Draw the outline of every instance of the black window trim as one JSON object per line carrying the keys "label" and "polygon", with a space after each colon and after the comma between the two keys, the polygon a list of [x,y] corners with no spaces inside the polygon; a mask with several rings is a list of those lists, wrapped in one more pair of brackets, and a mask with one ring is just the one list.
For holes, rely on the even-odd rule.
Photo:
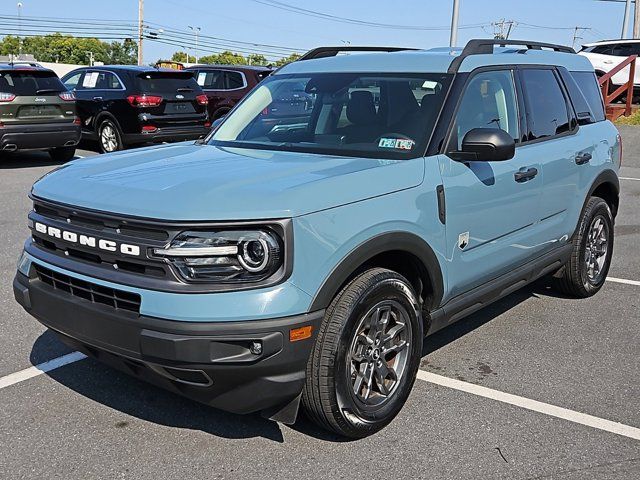
{"label": "black window trim", "polygon": [[[591,105],[585,94],[575,78],[574,73],[578,73],[579,74],[583,73],[592,75],[597,85],[597,77],[595,72],[581,71],[571,71],[564,67],[559,68],[560,75],[566,87],[566,82],[564,78],[563,70],[571,77],[576,84],[578,88],[582,93],[589,108],[589,113],[593,121],[590,123],[598,123],[606,121],[606,110],[603,97],[599,95],[600,104],[604,113],[604,117],[598,121],[594,116],[594,112],[592,112]],[[569,94],[572,105],[573,104],[573,100]],[[574,103],[574,109],[577,113],[577,111]]]}
{"label": "black window trim", "polygon": [[[196,82],[198,76],[200,72],[210,72],[217,71],[237,73],[241,75],[243,82],[243,87],[218,89],[201,87],[204,91],[220,91],[225,92],[242,90],[248,88],[248,83],[244,72],[237,70],[225,68],[197,68]],[[227,83],[225,78],[225,84]]]}
{"label": "black window trim", "polygon": [[[521,100],[522,90],[519,84],[519,80],[517,76],[517,65],[492,65],[477,68],[468,73],[459,73],[455,76],[465,75],[466,77],[457,97],[454,101],[455,107],[450,115],[446,120],[448,125],[440,147],[438,153],[446,156],[455,161],[461,161],[452,158],[447,150],[448,145],[450,141],[455,119],[461,106],[462,99],[470,82],[479,74],[490,72],[507,70],[511,71],[514,85],[514,92],[516,96],[516,106],[518,113],[518,125],[520,136],[526,131],[523,127],[524,113],[521,108],[524,104]],[[520,138],[516,141],[516,149],[523,144]],[[449,99],[445,99],[445,103],[449,101]]]}
{"label": "black window trim", "polygon": [[526,89],[523,81],[521,77],[521,72],[525,70],[550,70],[553,72],[561,92],[564,97],[566,109],[570,124],[574,125],[569,131],[550,136],[527,140],[516,145],[516,147],[525,146],[558,139],[570,136],[577,134],[580,128],[578,123],[576,114],[563,81],[557,67],[552,65],[542,65],[528,64],[526,65],[517,65],[518,74],[523,94],[526,112],[527,130],[527,136],[529,132],[530,116],[530,110],[526,96]]}

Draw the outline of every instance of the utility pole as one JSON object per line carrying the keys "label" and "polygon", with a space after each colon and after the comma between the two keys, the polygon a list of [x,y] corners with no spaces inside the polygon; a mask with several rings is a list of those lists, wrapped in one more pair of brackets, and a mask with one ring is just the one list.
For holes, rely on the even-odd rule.
{"label": "utility pole", "polygon": [[591,30],[591,28],[589,27],[582,27],[576,26],[575,28],[574,26],[574,31],[572,43],[572,48],[576,49],[575,48],[575,47],[577,40],[581,40],[584,38],[578,35],[580,30],[584,31]]}
{"label": "utility pole", "polygon": [[621,37],[623,39],[627,38],[628,27],[630,14],[631,6],[631,0],[626,0],[625,10]]}
{"label": "utility pole", "polygon": [[450,47],[455,47],[457,43],[457,32],[458,28],[459,10],[459,0],[453,0],[452,22],[451,23],[450,43]]}
{"label": "utility pole", "polygon": [[638,7],[638,2],[637,0],[635,1],[634,12],[633,37],[635,39],[639,39],[640,37],[640,11]]}
{"label": "utility pole", "polygon": [[23,5],[22,1],[17,3],[18,15],[18,32],[19,30],[18,37],[18,59],[20,59],[22,52],[22,9]]}
{"label": "utility pole", "polygon": [[497,22],[493,22],[492,25],[494,28],[494,39],[501,39],[505,40],[508,39],[511,31],[516,22],[512,20],[501,19],[501,20]]}
{"label": "utility pole", "polygon": [[189,26],[189,27],[193,32],[194,30],[195,38],[195,62],[197,65],[198,61],[198,35],[201,29],[200,27]]}
{"label": "utility pole", "polygon": [[139,15],[138,24],[138,65],[143,65],[143,6],[144,0],[138,0],[138,17]]}

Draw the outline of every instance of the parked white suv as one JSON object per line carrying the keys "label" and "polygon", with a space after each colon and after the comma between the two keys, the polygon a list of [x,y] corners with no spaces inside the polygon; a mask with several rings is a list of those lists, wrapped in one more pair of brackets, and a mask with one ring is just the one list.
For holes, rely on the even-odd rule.
{"label": "parked white suv", "polygon": [[[583,47],[578,53],[588,58],[594,67],[597,75],[600,76],[610,71],[631,55],[640,55],[640,40],[617,40],[596,42],[583,45]],[[621,85],[627,82],[629,78],[629,65],[612,77],[611,82],[614,85]],[[634,82],[635,86],[640,86],[640,65],[636,66]]]}

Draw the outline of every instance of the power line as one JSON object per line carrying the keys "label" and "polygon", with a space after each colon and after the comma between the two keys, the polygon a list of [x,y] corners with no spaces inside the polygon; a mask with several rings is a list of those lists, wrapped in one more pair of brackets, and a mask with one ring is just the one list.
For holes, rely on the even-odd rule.
{"label": "power line", "polygon": [[[253,2],[267,6],[299,14],[336,22],[381,28],[404,30],[437,31],[438,30],[449,31],[452,26],[447,26],[429,27],[413,25],[390,24],[366,21],[345,17],[328,14],[295,6],[274,0],[252,0]],[[458,29],[480,28],[489,24],[478,23],[480,24],[462,25],[458,26]]]}

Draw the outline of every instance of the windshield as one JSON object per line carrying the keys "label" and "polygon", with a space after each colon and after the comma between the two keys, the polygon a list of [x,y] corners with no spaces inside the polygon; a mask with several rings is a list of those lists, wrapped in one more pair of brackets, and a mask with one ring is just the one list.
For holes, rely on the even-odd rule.
{"label": "windshield", "polygon": [[411,158],[423,155],[451,79],[448,74],[392,74],[323,73],[300,75],[276,75],[267,78],[231,113],[210,137],[208,143],[212,145],[297,151],[378,158]]}
{"label": "windshield", "polygon": [[67,90],[56,75],[52,72],[46,71],[24,71],[14,70],[10,71],[0,72],[0,92],[11,93],[20,96],[29,96],[53,94],[57,94]]}

